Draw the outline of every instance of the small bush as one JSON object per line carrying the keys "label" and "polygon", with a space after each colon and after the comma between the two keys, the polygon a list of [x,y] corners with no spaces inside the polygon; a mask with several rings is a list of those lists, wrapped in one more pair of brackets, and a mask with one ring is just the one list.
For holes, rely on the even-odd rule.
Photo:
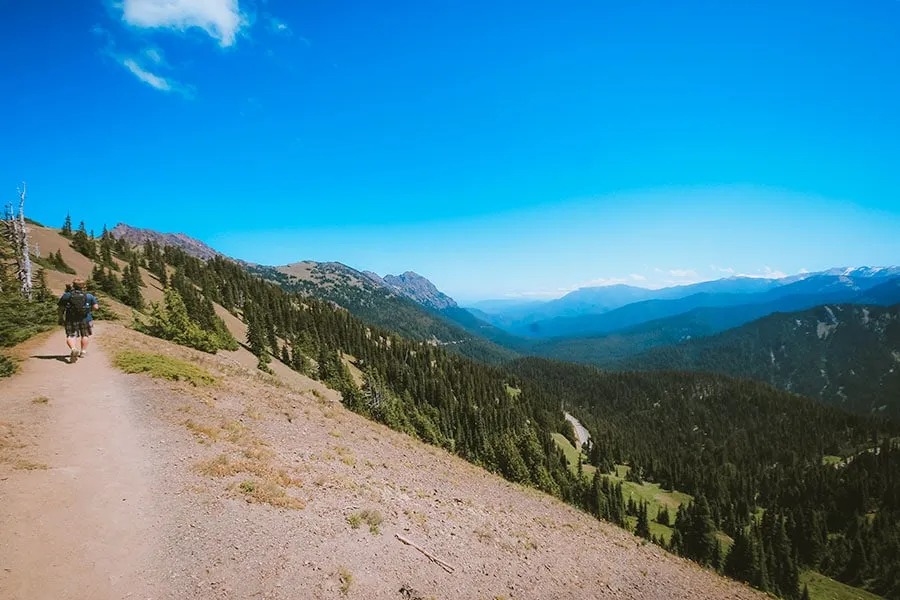
{"label": "small bush", "polygon": [[196,366],[181,360],[161,355],[134,351],[122,351],[114,357],[113,364],[118,368],[127,373],[144,373],[156,378],[160,378],[178,381],[187,381],[195,385],[207,385],[215,383],[216,379],[206,371]]}
{"label": "small bush", "polygon": [[77,272],[65,262],[60,251],[55,252],[46,257],[41,257],[32,255],[32,260],[42,267],[73,275]]}
{"label": "small bush", "polygon": [[147,325],[135,318],[134,328],[150,335],[209,353],[215,354],[218,349],[237,349],[237,343],[224,329],[222,324],[223,331],[205,331],[189,316],[184,301],[179,293],[173,288],[166,288],[163,306],[156,303],[151,305],[150,321]]}
{"label": "small bush", "polygon": [[362,523],[366,523],[369,527],[370,532],[374,535],[380,533],[380,525],[383,521],[383,518],[380,512],[371,510],[363,510],[349,515],[346,519],[351,528],[355,529],[359,528]]}
{"label": "small bush", "polygon": [[0,355],[0,377],[6,377],[10,376],[15,373],[16,369],[15,363],[9,358],[3,355]]}
{"label": "small bush", "polygon": [[352,573],[345,567],[341,566],[338,573],[341,585],[340,587],[340,591],[342,595],[347,595],[352,585],[353,579]]}
{"label": "small bush", "polygon": [[305,508],[304,502],[299,499],[287,494],[283,488],[275,483],[270,481],[245,480],[237,486],[237,490],[245,496],[247,502],[254,503],[265,503],[277,508],[284,508],[297,510]]}
{"label": "small bush", "polygon": [[34,301],[28,302],[21,296],[17,294],[1,294],[0,299],[0,347],[10,347],[18,344],[37,334],[57,326],[57,309],[55,300]]}

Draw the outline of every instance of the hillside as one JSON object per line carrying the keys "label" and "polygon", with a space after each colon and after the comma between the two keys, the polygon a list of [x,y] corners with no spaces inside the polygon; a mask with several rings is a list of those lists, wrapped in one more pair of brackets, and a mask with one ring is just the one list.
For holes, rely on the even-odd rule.
{"label": "hillside", "polygon": [[[275,267],[252,264],[236,260],[256,275],[280,284],[288,290],[332,301],[373,325],[389,328],[408,337],[450,347],[461,354],[492,363],[499,363],[517,357],[512,344],[503,348],[503,342],[512,337],[460,313],[454,300],[441,292],[427,279],[411,272],[396,276],[388,275],[383,278],[373,273],[360,271],[338,262],[303,261]],[[111,235],[132,245],[142,246],[149,241],[161,248],[170,247],[183,251],[186,255],[206,261],[224,254],[185,234],[168,234],[121,224],[109,231]]]}
{"label": "hillside", "polygon": [[[516,357],[516,352],[499,345],[443,316],[442,311],[427,308],[383,282],[379,283],[371,276],[339,263],[319,263],[308,261],[278,267],[248,266],[252,273],[277,283],[286,290],[331,301],[372,325],[389,329],[411,339],[426,341],[439,346],[445,346],[465,356],[491,363],[500,363]],[[450,307],[450,312],[459,312]]]}
{"label": "hillside", "polygon": [[[21,350],[31,356],[21,374],[4,384],[0,407],[6,419],[0,428],[0,478],[4,492],[0,523],[8,542],[0,547],[0,596],[11,599],[124,597],[223,598],[297,598],[297,589],[314,598],[471,598],[474,590],[485,597],[548,598],[755,598],[763,596],[676,557],[544,495],[527,490],[345,410],[331,392],[318,393],[315,381],[288,385],[238,366],[227,354],[209,356],[142,336],[112,324],[99,328],[95,354],[73,366],[52,359],[61,343],[55,334]],[[196,385],[116,372],[108,361],[128,350],[184,360],[216,378],[215,383]],[[448,573],[401,537],[448,565]],[[567,550],[575,546],[592,550],[573,554]]]}
{"label": "hillside", "polygon": [[695,370],[717,372],[764,381],[777,387],[819,399],[825,403],[856,412],[883,414],[900,418],[900,304],[889,307],[857,305],[826,305],[802,312],[775,314],[712,337],[692,340],[674,346],[659,348],[625,359],[618,365],[622,368],[636,369]]}
{"label": "hillside", "polygon": [[[771,572],[776,579],[750,579],[755,585],[791,598],[798,574],[795,554],[807,565],[844,578],[851,557],[842,550],[855,518],[843,501],[860,477],[868,476],[873,483],[858,501],[867,511],[888,516],[894,508],[877,465],[855,458],[872,437],[879,441],[898,432],[821,407],[802,398],[722,378],[685,375],[598,376],[590,369],[546,362],[524,361],[506,369],[490,367],[422,341],[406,339],[389,330],[364,323],[329,300],[287,292],[284,288],[251,275],[243,266],[218,257],[204,262],[176,248],[157,249],[152,243],[138,254],[124,247],[118,250],[132,265],[145,261],[152,274],[141,289],[163,276],[169,283],[163,307],[152,309],[148,329],[198,347],[207,346],[215,314],[247,347],[230,350],[216,343],[209,350],[294,381],[309,374],[341,393],[343,406],[448,451],[514,481],[540,489],[599,518],[630,527],[635,507],[625,505],[621,484],[586,480],[572,472],[552,436],[569,428],[560,408],[573,407],[598,443],[590,449],[593,464],[628,464],[633,474],[694,494],[697,503],[678,512],[669,549],[704,564],[718,565],[734,577],[732,561],[721,567],[724,548],[708,543],[717,527],[736,537],[761,507],[773,520],[747,543],[788,548],[772,567],[750,564],[755,573]],[[823,519],[827,508],[828,531],[827,560],[803,550],[808,535],[779,539],[777,525],[792,519]],[[825,483],[814,495],[822,505],[796,504],[785,492],[792,481]],[[865,548],[890,547],[891,528],[877,518],[859,543]],[[873,555],[866,574],[872,590],[888,589],[884,579],[892,563]],[[833,454],[845,461],[847,479],[836,479],[824,459]],[[896,451],[887,445],[880,456],[891,460]]]}

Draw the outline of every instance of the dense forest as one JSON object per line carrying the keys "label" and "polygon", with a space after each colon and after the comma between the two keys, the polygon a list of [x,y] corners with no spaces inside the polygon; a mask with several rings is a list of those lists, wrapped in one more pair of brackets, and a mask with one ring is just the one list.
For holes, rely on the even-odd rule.
{"label": "dense forest", "polygon": [[[459,309],[446,312],[427,309],[414,301],[398,294],[388,288],[374,285],[363,275],[339,263],[319,263],[314,268],[309,279],[300,279],[286,274],[273,267],[255,265],[246,267],[254,274],[277,283],[287,291],[334,302],[347,309],[367,323],[387,329],[411,340],[423,340],[446,346],[458,353],[486,363],[498,364],[518,356],[510,347],[503,347],[468,328],[472,323],[458,323],[455,318],[466,311]],[[500,342],[515,338],[498,333]]]}
{"label": "dense forest", "polygon": [[825,403],[863,414],[880,414],[900,418],[900,304],[891,307],[846,304],[822,306],[800,312],[777,313],[714,336],[690,340],[680,344],[657,348],[621,361],[617,368],[641,370],[660,370],[672,369],[715,372],[767,382],[775,386],[818,399]]}
{"label": "dense forest", "polygon": [[[222,257],[203,262],[178,249],[148,243],[136,250],[111,243],[111,254],[128,266],[144,266],[166,286],[165,301],[136,314],[137,328],[209,352],[237,346],[214,311],[214,302],[244,319],[248,326],[246,344],[265,370],[272,357],[341,391],[347,407],[424,441],[447,449],[512,481],[539,488],[604,519],[626,527],[626,515],[637,516],[636,533],[700,563],[785,598],[801,598],[798,571],[809,568],[889,597],[900,596],[900,431],[890,422],[855,416],[761,384],[716,375],[681,372],[608,373],[593,368],[530,358],[499,365],[477,361],[424,339],[409,339],[364,321],[330,301],[283,288]],[[670,543],[651,536],[649,529],[647,507],[625,501],[621,485],[604,476],[616,464],[630,464],[632,477],[690,493],[695,500],[669,517],[674,531]],[[598,469],[592,478],[572,469],[550,434],[571,431],[561,409],[575,413],[593,435],[587,458]],[[88,240],[102,265],[102,237]],[[721,530],[735,540],[730,550],[715,536]],[[360,386],[350,374],[348,359],[363,373]],[[102,273],[122,281],[108,263]]]}

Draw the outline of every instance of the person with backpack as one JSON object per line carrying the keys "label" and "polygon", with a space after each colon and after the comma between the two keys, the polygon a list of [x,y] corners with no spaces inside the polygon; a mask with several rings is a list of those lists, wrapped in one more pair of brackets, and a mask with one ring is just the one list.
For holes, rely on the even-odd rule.
{"label": "person with backpack", "polygon": [[72,283],[71,290],[67,290],[60,298],[58,302],[60,319],[65,328],[67,343],[70,350],[70,363],[75,363],[79,357],[85,357],[92,332],[92,323],[93,319],[91,311],[99,309],[98,300],[94,295],[85,291],[85,283],[83,279],[77,278]]}

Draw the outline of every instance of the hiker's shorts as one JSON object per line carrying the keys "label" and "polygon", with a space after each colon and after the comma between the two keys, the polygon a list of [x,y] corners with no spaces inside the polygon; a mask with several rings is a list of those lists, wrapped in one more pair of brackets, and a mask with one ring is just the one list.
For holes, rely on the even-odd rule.
{"label": "hiker's shorts", "polygon": [[90,337],[92,334],[92,321],[84,320],[79,321],[65,321],[65,331],[67,337]]}

